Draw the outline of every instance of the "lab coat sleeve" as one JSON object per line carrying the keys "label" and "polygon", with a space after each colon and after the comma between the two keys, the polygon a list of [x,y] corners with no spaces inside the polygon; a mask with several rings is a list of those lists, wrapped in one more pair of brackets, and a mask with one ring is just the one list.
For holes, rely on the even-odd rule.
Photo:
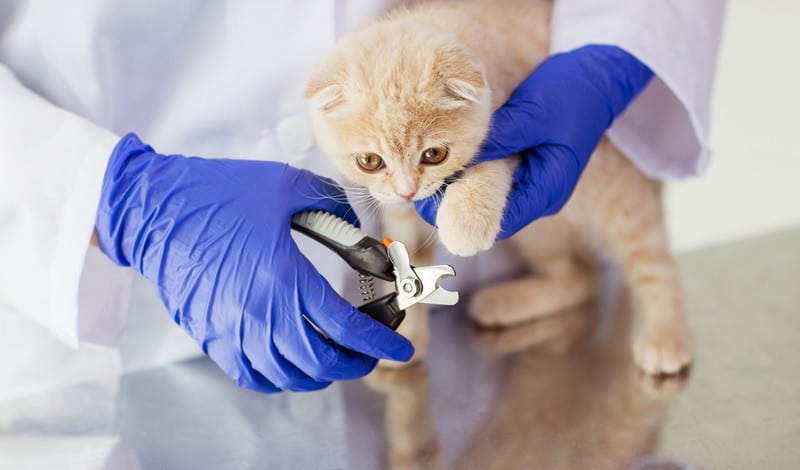
{"label": "lab coat sleeve", "polygon": [[[7,313],[28,316],[68,346],[78,347],[81,329],[94,330],[98,325],[79,325],[79,291],[94,221],[101,184],[108,157],[118,139],[114,134],[76,115],[54,106],[22,85],[7,66],[0,63],[0,261],[0,308]],[[107,283],[97,288],[105,290],[102,295],[83,306],[99,311],[110,306],[101,300],[111,298],[113,287]],[[105,278],[122,286],[124,277],[117,272]],[[116,269],[112,264],[101,269]]]}
{"label": "lab coat sleeve", "polygon": [[655,78],[616,121],[608,133],[611,140],[649,176],[658,178],[695,176],[704,170],[709,157],[708,138],[711,91],[725,7],[725,0],[556,0],[553,11],[551,39],[552,53],[568,51],[589,44],[607,44],[619,46],[635,56],[654,71]]}

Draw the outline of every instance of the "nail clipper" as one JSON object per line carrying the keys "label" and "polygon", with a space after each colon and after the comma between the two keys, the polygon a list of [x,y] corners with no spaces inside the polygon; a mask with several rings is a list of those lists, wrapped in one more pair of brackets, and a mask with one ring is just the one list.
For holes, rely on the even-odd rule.
{"label": "nail clipper", "polygon": [[[405,309],[417,303],[455,305],[459,299],[459,292],[449,291],[439,286],[440,280],[455,275],[454,267],[447,265],[416,267],[411,265],[409,254],[404,244],[387,238],[382,242],[364,234],[356,227],[334,215],[323,211],[307,211],[296,214],[292,219],[292,228],[312,238],[332,250],[354,269],[359,272],[359,285],[362,298],[366,302],[357,309],[390,328],[396,329],[405,317]],[[395,291],[376,299],[374,277],[394,283]]]}

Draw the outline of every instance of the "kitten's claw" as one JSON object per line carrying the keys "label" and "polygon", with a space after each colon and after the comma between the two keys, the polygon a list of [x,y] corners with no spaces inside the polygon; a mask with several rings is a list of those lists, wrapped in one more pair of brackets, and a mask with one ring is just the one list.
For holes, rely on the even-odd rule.
{"label": "kitten's claw", "polygon": [[635,340],[633,348],[634,358],[637,365],[645,372],[652,375],[665,374],[677,374],[688,366],[692,359],[693,342],[691,333],[688,328],[672,325],[646,326]]}

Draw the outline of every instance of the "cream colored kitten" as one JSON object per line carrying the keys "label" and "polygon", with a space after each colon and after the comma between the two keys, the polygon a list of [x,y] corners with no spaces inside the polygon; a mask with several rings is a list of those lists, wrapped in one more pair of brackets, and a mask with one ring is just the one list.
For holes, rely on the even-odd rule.
{"label": "cream colored kitten", "polygon": [[[492,111],[505,102],[513,90],[547,55],[551,1],[508,0],[501,2],[439,3],[398,10],[358,32],[342,38],[333,53],[322,61],[307,86],[318,142],[341,172],[356,183],[365,186],[384,207],[384,231],[417,249],[429,231],[408,202],[434,195],[448,176],[462,170],[458,180],[447,187],[437,218],[439,239],[450,252],[467,257],[494,245],[516,162],[514,157],[466,168],[486,135]],[[475,294],[469,310],[474,320],[483,325],[509,325],[569,308],[586,301],[595,290],[595,251],[605,247],[615,256],[640,304],[644,321],[633,347],[636,363],[649,373],[675,373],[691,361],[692,339],[685,315],[678,275],[666,241],[658,183],[645,178],[608,140],[601,141],[573,195],[559,215],[536,221],[509,240],[537,274],[489,287]],[[424,355],[428,342],[427,319],[423,307],[414,307],[399,330],[414,342],[419,356]],[[416,264],[427,264],[431,254],[415,255]]]}

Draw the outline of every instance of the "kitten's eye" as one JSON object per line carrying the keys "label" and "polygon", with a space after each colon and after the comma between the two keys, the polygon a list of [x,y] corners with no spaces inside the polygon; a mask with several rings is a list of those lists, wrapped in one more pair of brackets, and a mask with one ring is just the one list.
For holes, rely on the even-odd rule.
{"label": "kitten's eye", "polygon": [[357,163],[361,169],[367,172],[372,172],[376,171],[380,169],[384,166],[384,162],[382,158],[378,155],[374,153],[366,153],[362,154],[357,154],[356,159]]}
{"label": "kitten's eye", "polygon": [[429,148],[424,151],[421,156],[421,162],[424,164],[439,164],[443,162],[448,156],[449,150],[446,146],[442,146],[436,147]]}

